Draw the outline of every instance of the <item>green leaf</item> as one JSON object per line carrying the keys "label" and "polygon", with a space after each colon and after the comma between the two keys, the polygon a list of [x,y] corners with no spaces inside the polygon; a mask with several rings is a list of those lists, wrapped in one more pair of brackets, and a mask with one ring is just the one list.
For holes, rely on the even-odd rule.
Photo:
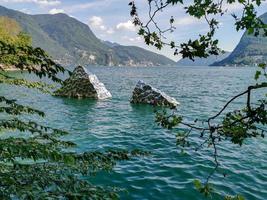
{"label": "green leaf", "polygon": [[197,190],[200,190],[202,188],[202,184],[200,180],[196,179],[193,181],[193,183],[194,185]]}
{"label": "green leaf", "polygon": [[255,77],[255,80],[258,80],[261,74],[261,71],[256,71],[255,75],[254,79]]}

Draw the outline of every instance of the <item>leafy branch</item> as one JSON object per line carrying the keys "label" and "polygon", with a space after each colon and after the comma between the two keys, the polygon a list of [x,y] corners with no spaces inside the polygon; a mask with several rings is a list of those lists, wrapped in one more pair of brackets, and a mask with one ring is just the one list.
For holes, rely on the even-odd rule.
{"label": "leafy branch", "polygon": [[[184,58],[189,58],[193,60],[195,57],[206,58],[211,55],[218,55],[223,52],[218,46],[219,42],[218,40],[214,38],[216,32],[220,27],[218,19],[227,13],[227,9],[223,8],[237,3],[243,7],[243,11],[240,17],[233,13],[231,14],[235,21],[235,27],[237,31],[244,30],[248,30],[248,34],[252,34],[256,36],[262,35],[267,36],[267,28],[261,19],[257,17],[256,7],[261,6],[263,0],[246,0],[242,1],[234,0],[221,0],[217,1],[209,0],[196,0],[191,3],[187,4],[182,0],[151,0],[147,1],[149,9],[148,10],[148,19],[144,20],[139,17],[137,4],[134,0],[129,3],[131,10],[130,14],[133,19],[133,24],[139,28],[138,34],[143,37],[146,44],[154,46],[160,50],[165,46],[171,47],[174,51],[174,55],[180,54]],[[168,33],[172,33],[176,30],[175,23],[175,16],[169,16],[169,23],[167,28],[163,25],[159,23],[160,21],[155,19],[159,14],[174,6],[182,6],[187,14],[199,20],[202,19],[207,22],[209,29],[206,34],[199,34],[199,38],[194,40],[190,39],[184,43],[178,44],[174,41],[169,41],[166,35]],[[142,21],[148,21],[145,23]]]}
{"label": "leafy branch", "polygon": [[[267,131],[266,127],[267,123],[267,99],[258,100],[257,104],[252,104],[251,99],[252,92],[255,91],[267,88],[267,82],[262,82],[249,86],[245,91],[232,97],[216,114],[208,118],[206,121],[202,121],[200,127],[198,118],[191,124],[183,122],[183,118],[175,113],[175,110],[169,115],[167,111],[157,112],[156,115],[156,122],[163,127],[168,129],[172,129],[180,125],[187,127],[189,129],[184,133],[177,133],[177,145],[179,145],[183,148],[190,147],[190,140],[192,132],[196,131],[200,133],[199,136],[204,141],[195,147],[195,151],[199,151],[206,146],[213,148],[214,168],[207,177],[203,185],[199,186],[199,182],[195,183],[199,191],[207,196],[213,191],[209,183],[213,175],[217,172],[220,165],[218,157],[219,154],[217,146],[224,141],[229,140],[234,144],[240,145],[241,147],[245,139],[252,138],[256,138],[260,137],[264,138]],[[242,96],[246,96],[246,107],[241,110],[235,110],[231,112],[225,113],[226,110],[234,101]],[[260,77],[267,78],[266,73],[266,65],[261,63],[260,67],[261,71],[256,72],[255,78],[257,81]],[[218,121],[222,121],[219,124]]]}
{"label": "leafy branch", "polygon": [[[0,131],[6,133],[4,137],[0,136],[0,199],[109,199],[119,199],[118,193],[120,189],[105,187],[100,187],[90,183],[90,176],[102,170],[111,171],[118,161],[131,159],[132,157],[148,155],[148,152],[137,150],[129,150],[129,151],[117,149],[79,153],[75,152],[76,143],[66,140],[63,136],[69,134],[67,131],[54,128],[49,126],[45,126],[34,120],[28,120],[24,116],[34,115],[38,117],[46,117],[44,112],[26,105],[19,104],[16,99],[10,99],[3,95],[0,95]],[[61,73],[70,72],[60,65],[56,63],[40,48],[34,48],[30,45],[29,38],[23,35],[23,39],[27,38],[26,42],[19,37],[5,33],[3,38],[1,34],[6,30],[1,25],[3,19],[1,17],[0,29],[0,84],[7,84],[13,86],[20,86],[38,90],[42,92],[49,93],[53,87],[48,84],[15,77],[6,71],[11,67],[23,72],[30,73],[40,78],[46,77],[53,82],[61,84],[62,80],[57,76]],[[10,19],[8,23],[17,24]],[[10,134],[14,132],[20,134]],[[16,24],[16,31],[18,27]]]}
{"label": "leafy branch", "polygon": [[[235,31],[246,30],[248,34],[255,36],[267,36],[267,26],[257,15],[256,8],[262,5],[263,0],[221,0],[217,1],[209,0],[195,0],[187,4],[182,0],[148,0],[148,19],[141,19],[139,16],[137,3],[133,0],[128,4],[131,8],[130,14],[133,19],[133,24],[139,28],[138,34],[143,37],[146,44],[154,46],[160,50],[165,46],[170,46],[174,51],[174,56],[179,54],[184,58],[188,58],[192,60],[196,57],[205,58],[211,55],[218,55],[223,51],[218,47],[219,41],[214,38],[217,31],[220,27],[219,19],[228,12],[227,7],[235,4],[242,7],[243,11],[240,16],[234,13],[231,14],[235,21]],[[197,119],[192,123],[188,123],[184,122],[182,117],[178,115],[173,111],[170,113],[165,110],[156,113],[156,122],[164,128],[171,129],[179,125],[187,127],[186,131],[177,134],[177,144],[183,147],[190,147],[190,138],[193,132],[199,132],[203,142],[197,145],[195,150],[198,151],[206,146],[213,148],[214,168],[208,176],[203,184],[199,181],[195,182],[196,188],[207,196],[211,193],[212,189],[209,182],[213,175],[219,168],[218,150],[217,146],[224,140],[229,140],[233,143],[241,146],[245,139],[255,137],[263,137],[266,132],[267,116],[266,106],[267,102],[266,99],[258,100],[257,104],[251,104],[251,96],[252,92],[267,88],[267,82],[260,82],[255,85],[251,85],[244,91],[230,99],[217,114],[200,123]],[[170,16],[168,25],[161,23],[157,20],[157,16],[169,8],[176,6],[182,6],[188,15],[197,19],[206,21],[209,28],[206,34],[199,34],[199,38],[194,40],[190,39],[186,42],[179,44],[177,42],[168,40],[167,33],[173,33],[176,29],[174,16]],[[237,99],[246,95],[246,105],[244,109],[240,110],[234,110],[223,115],[232,103]],[[266,64],[259,64],[260,70],[255,73],[255,79],[258,81],[260,77],[267,78],[266,71]],[[244,199],[238,195],[234,197],[227,196],[225,199]]]}

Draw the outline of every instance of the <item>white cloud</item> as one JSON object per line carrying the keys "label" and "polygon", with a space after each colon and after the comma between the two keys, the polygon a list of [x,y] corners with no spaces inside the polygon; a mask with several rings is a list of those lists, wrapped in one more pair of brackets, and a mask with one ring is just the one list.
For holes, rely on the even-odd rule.
{"label": "white cloud", "polygon": [[[228,4],[224,3],[223,6],[223,10],[228,10],[226,11],[231,12],[240,11],[244,9],[244,5],[241,3],[236,3]],[[263,1],[261,4],[262,7],[264,5],[267,4],[267,1]],[[256,8],[256,2],[253,2],[253,4]]]}
{"label": "white cloud", "polygon": [[79,4],[73,5],[69,7],[66,8],[70,14],[71,13],[77,12],[81,10],[88,9],[95,6],[95,3],[85,3],[83,4]]}
{"label": "white cloud", "polygon": [[103,31],[107,30],[105,29],[107,28],[103,25],[99,26],[99,29]]}
{"label": "white cloud", "polygon": [[66,7],[65,11],[66,10],[69,13],[81,12],[79,11],[84,10],[91,8],[99,8],[104,7],[111,6],[111,4],[112,4],[118,1],[118,2],[122,0],[97,0],[97,1],[85,3],[76,4],[71,6]]}
{"label": "white cloud", "polygon": [[61,1],[59,0],[0,0],[0,4],[1,2],[4,3],[33,3],[44,6],[53,6],[61,4]]}
{"label": "white cloud", "polygon": [[60,13],[64,13],[66,12],[62,9],[61,9],[54,8],[50,10],[49,13],[50,14],[56,14]]}
{"label": "white cloud", "polygon": [[38,3],[36,4],[47,6],[45,5],[49,6],[53,6],[61,4],[61,1],[57,0],[31,0],[35,3]]}
{"label": "white cloud", "polygon": [[132,37],[124,36],[121,38],[125,41],[130,42],[138,42],[142,41],[142,38],[138,36],[139,37]]}
{"label": "white cloud", "polygon": [[94,16],[90,18],[89,21],[89,26],[93,26],[91,27],[102,30],[106,30],[106,27],[104,26],[104,22],[102,18],[98,16]]}
{"label": "white cloud", "polygon": [[193,17],[187,16],[188,17],[183,17],[175,20],[174,25],[177,26],[183,26],[197,24],[202,23],[204,22],[199,19]]}
{"label": "white cloud", "polygon": [[118,24],[117,23],[116,29],[119,30],[134,31],[136,31],[136,28],[133,23],[129,20],[126,22],[122,22]]}
{"label": "white cloud", "polygon": [[115,32],[113,28],[109,28],[106,32],[108,34],[113,34]]}
{"label": "white cloud", "polygon": [[105,32],[110,35],[114,33],[115,32],[113,28],[109,28],[107,27],[106,26],[103,19],[100,17],[98,16],[94,16],[90,18],[89,21],[88,25],[96,30],[106,31]]}
{"label": "white cloud", "polygon": [[134,38],[129,38],[129,41],[134,42],[138,42],[142,40],[141,37],[136,37]]}
{"label": "white cloud", "polygon": [[234,3],[229,5],[228,3],[226,6],[226,3],[223,7],[223,9],[228,11],[229,12],[237,11],[242,9],[243,8],[245,7],[241,4],[239,3]]}
{"label": "white cloud", "polygon": [[[123,30],[128,31],[136,31],[136,29],[134,25],[133,25],[131,21],[124,22],[117,24],[118,25],[114,27],[108,26],[106,25],[102,17],[98,16],[93,16],[89,19],[88,23],[89,27],[93,28],[92,29],[99,32],[99,33],[97,34],[104,36],[111,35],[115,33],[115,32],[118,33]],[[127,40],[125,37],[124,40],[131,41],[138,41],[139,39],[139,37],[133,38],[127,37]]]}

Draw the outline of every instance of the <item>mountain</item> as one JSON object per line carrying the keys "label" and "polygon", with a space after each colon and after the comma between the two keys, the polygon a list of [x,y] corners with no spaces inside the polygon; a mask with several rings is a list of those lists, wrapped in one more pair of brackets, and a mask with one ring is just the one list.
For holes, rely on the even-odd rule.
{"label": "mountain", "polygon": [[[166,57],[156,53],[150,54],[150,61],[147,58],[148,55],[146,50],[143,49],[139,47],[133,46],[124,46],[117,43],[115,43],[108,41],[104,41],[102,42],[112,48],[116,53],[117,58],[122,62],[122,65],[132,65],[136,62],[140,63],[142,65],[149,66],[153,66],[164,65],[164,63],[168,63],[169,62],[169,58]],[[176,64],[172,62],[171,64],[174,65]],[[152,59],[153,61],[152,63],[151,61]]]}
{"label": "mountain", "polygon": [[121,45],[115,42],[106,41],[102,41],[104,44],[112,48],[112,47],[117,46]]}
{"label": "mountain", "polygon": [[57,42],[53,40],[39,27],[38,23],[34,20],[32,16],[16,11],[0,6],[0,16],[6,16],[15,20],[20,24],[24,32],[26,32],[30,35],[31,35],[34,46],[39,46],[45,49],[49,54],[54,55],[57,57],[63,56],[68,53],[65,49],[60,46]]}
{"label": "mountain", "polygon": [[89,26],[65,14],[58,14],[52,15],[48,14],[34,15],[30,15],[0,6],[0,16],[6,16],[15,19],[21,26],[24,32],[28,33],[32,38],[33,47],[40,47],[47,51],[56,61],[64,65],[80,64],[82,65],[87,64],[98,65],[117,66],[115,65],[123,66],[127,65],[132,66],[147,66],[170,65],[175,65],[174,61],[166,57],[141,48],[132,46],[124,46],[117,44],[112,46],[106,42],[102,41],[96,37],[89,27]]}
{"label": "mountain", "polygon": [[119,45],[113,47],[114,51],[115,51],[118,58],[121,62],[122,65],[129,65],[127,66],[135,65],[136,62],[143,66],[159,66],[168,64],[171,65],[175,65],[175,62],[171,60],[171,62],[170,63],[170,59],[162,55],[154,53],[151,53],[139,47],[133,46],[125,46]]}
{"label": "mountain", "polygon": [[[257,37],[248,34],[247,30],[243,35],[239,43],[232,53],[226,58],[219,62],[214,63],[213,65],[221,66],[230,65],[254,65],[259,63],[266,62],[267,58],[267,37],[264,37],[262,33]],[[260,17],[263,21],[266,25],[267,23],[267,12]]]}
{"label": "mountain", "polygon": [[212,55],[207,58],[195,58],[195,60],[193,61],[187,58],[181,59],[177,62],[178,67],[179,66],[209,66],[216,62],[218,62],[224,59],[230,55],[230,52],[224,52],[226,53],[216,56],[217,55]]}

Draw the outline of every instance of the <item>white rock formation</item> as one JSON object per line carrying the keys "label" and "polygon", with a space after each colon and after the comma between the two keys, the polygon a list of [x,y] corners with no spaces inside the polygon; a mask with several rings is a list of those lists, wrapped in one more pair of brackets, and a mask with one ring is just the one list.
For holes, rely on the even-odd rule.
{"label": "white rock formation", "polygon": [[137,84],[133,92],[131,100],[131,103],[138,104],[142,103],[144,104],[148,104],[158,106],[164,106],[173,108],[178,107],[176,106],[180,104],[175,99],[169,96],[157,89],[151,86],[140,80]]}
{"label": "white rock formation", "polygon": [[110,92],[106,89],[104,84],[98,80],[97,76],[93,74],[86,72],[88,71],[84,68],[85,67],[80,66],[76,67],[71,76],[63,82],[63,86],[58,90],[55,93],[56,96],[70,97],[77,98],[85,98],[102,99],[111,98],[112,96]]}

